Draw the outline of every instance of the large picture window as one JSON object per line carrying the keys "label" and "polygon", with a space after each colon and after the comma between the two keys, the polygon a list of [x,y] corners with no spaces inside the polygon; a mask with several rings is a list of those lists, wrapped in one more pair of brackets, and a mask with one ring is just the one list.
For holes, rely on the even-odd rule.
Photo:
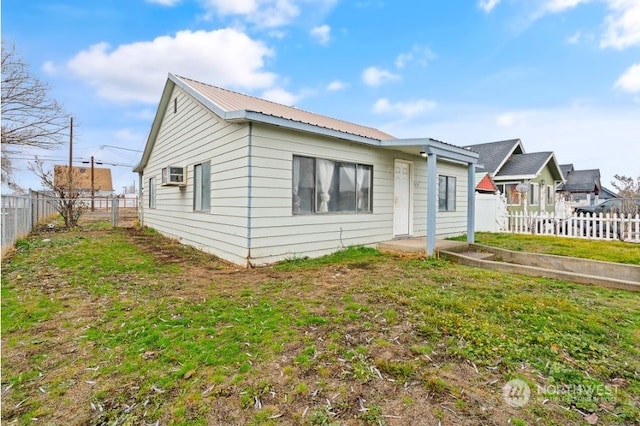
{"label": "large picture window", "polygon": [[293,156],[292,208],[293,214],[332,213],[372,213],[372,188],[373,166],[317,158]]}
{"label": "large picture window", "polygon": [[208,162],[194,165],[194,211],[210,211],[210,185],[211,181],[210,174],[210,163]]}
{"label": "large picture window", "polygon": [[456,177],[440,175],[439,177],[438,198],[438,205],[439,211],[455,211],[456,207],[455,199],[456,197]]}
{"label": "large picture window", "polygon": [[514,183],[498,184],[497,186],[498,190],[505,196],[508,205],[521,205],[521,194],[518,190],[518,182]]}

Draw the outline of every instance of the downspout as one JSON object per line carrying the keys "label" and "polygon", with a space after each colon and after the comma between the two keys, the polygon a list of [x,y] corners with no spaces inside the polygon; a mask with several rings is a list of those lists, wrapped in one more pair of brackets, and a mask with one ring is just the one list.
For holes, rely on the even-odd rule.
{"label": "downspout", "polygon": [[467,214],[467,242],[471,244],[475,243],[475,174],[475,163],[468,163],[468,192],[467,197],[468,201]]}
{"label": "downspout", "polygon": [[247,262],[246,267],[252,267],[251,261],[252,231],[252,137],[253,123],[249,121],[248,148],[248,162],[247,166],[248,170],[247,172],[248,176],[247,189],[247,256]]}
{"label": "downspout", "polygon": [[139,215],[139,219],[140,227],[144,227],[144,213],[143,208],[144,210],[143,193],[143,174],[141,171],[138,175],[139,182],[138,185],[138,201]]}
{"label": "downspout", "polygon": [[432,256],[435,252],[436,238],[436,222],[437,192],[437,156],[435,153],[429,152],[428,147],[424,147],[427,154],[427,196],[426,241],[426,251],[428,256]]}

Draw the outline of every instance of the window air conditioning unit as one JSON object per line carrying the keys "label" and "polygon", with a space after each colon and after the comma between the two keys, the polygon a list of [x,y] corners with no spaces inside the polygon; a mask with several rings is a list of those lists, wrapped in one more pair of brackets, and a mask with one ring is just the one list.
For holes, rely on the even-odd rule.
{"label": "window air conditioning unit", "polygon": [[169,166],[162,169],[162,185],[171,186],[186,186],[186,167]]}

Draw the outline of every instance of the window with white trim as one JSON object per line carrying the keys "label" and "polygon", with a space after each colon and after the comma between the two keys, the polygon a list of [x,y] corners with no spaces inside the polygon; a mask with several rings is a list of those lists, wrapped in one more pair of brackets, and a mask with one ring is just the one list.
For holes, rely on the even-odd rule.
{"label": "window with white trim", "polygon": [[529,192],[529,201],[530,205],[538,205],[539,203],[540,190],[539,185],[538,183],[530,183]]}
{"label": "window with white trim", "polygon": [[501,193],[506,199],[508,205],[521,205],[521,193],[517,190],[518,184],[517,182],[515,183],[510,183],[498,184],[496,185],[498,189]]}
{"label": "window with white trim", "polygon": [[456,177],[451,176],[439,175],[438,188],[438,211],[455,211],[456,207]]}
{"label": "window with white trim", "polygon": [[206,212],[210,211],[210,186],[211,182],[210,173],[210,162],[203,162],[194,166],[194,211],[201,211]]}
{"label": "window with white trim", "polygon": [[373,166],[354,163],[293,155],[292,202],[292,214],[358,213],[372,213],[372,198]]}

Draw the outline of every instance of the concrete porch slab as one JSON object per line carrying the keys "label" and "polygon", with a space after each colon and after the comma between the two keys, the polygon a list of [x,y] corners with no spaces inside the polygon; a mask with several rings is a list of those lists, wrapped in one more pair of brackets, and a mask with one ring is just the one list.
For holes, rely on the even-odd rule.
{"label": "concrete porch slab", "polygon": [[[381,251],[400,253],[426,253],[426,237],[417,237],[415,238],[398,239],[381,242],[377,244],[377,249]],[[468,243],[464,242],[441,239],[436,239],[436,251],[444,250],[454,252],[468,250]]]}

